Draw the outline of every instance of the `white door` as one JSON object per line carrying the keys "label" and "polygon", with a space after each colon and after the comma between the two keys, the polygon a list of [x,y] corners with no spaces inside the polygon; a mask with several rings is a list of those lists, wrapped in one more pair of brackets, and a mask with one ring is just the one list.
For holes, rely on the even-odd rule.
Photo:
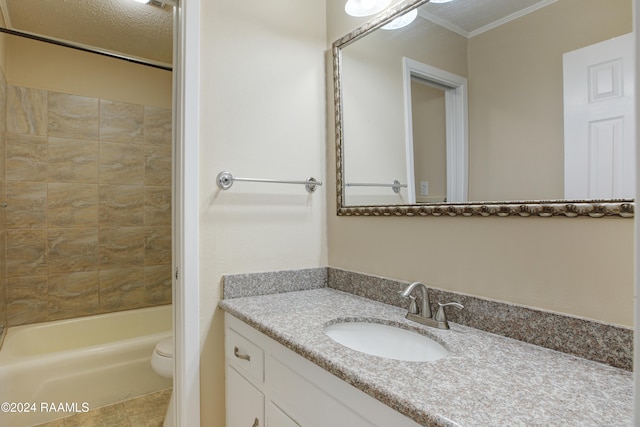
{"label": "white door", "polygon": [[635,197],[635,124],[634,101],[634,42],[633,33],[625,35],[563,54],[564,70],[565,199],[629,199]]}

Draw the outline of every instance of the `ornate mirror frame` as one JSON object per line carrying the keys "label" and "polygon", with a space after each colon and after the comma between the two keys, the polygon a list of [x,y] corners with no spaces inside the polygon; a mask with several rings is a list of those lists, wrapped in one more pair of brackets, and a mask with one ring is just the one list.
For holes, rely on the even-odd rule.
{"label": "ornate mirror frame", "polygon": [[553,216],[576,217],[581,216],[596,217],[615,216],[628,218],[633,217],[635,204],[633,199],[600,200],[534,200],[512,201],[491,201],[456,203],[438,203],[407,205],[375,205],[345,206],[344,201],[344,166],[343,113],[341,71],[342,66],[341,49],[352,43],[403,14],[428,2],[428,0],[405,0],[386,10],[358,28],[334,42],[332,46],[334,95],[336,154],[336,174],[337,216],[509,216],[517,216],[526,217],[530,216],[549,217]]}

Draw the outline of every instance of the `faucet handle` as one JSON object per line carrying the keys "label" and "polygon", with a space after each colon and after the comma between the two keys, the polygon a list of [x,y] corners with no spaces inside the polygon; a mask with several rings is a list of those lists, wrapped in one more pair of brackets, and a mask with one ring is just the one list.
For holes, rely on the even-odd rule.
{"label": "faucet handle", "polygon": [[410,294],[405,296],[401,290],[399,294],[401,297],[410,299],[410,303],[408,311],[408,313],[414,314],[418,314],[419,312],[418,307],[416,301],[416,297]]}
{"label": "faucet handle", "polygon": [[438,310],[435,316],[435,320],[441,322],[447,322],[447,319],[444,307],[449,306],[453,306],[460,309],[463,309],[464,307],[463,305],[457,302],[442,303],[438,302],[438,306],[439,306]]}
{"label": "faucet handle", "polygon": [[410,303],[408,311],[408,313],[414,314],[418,314],[419,312],[418,307],[416,301],[416,297],[411,295],[409,296],[410,300]]}

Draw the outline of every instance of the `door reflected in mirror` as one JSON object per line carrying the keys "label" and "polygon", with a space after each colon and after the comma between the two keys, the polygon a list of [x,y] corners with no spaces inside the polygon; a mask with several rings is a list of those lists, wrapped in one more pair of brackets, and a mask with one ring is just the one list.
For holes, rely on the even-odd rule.
{"label": "door reflected in mirror", "polygon": [[412,143],[414,173],[413,178],[414,186],[410,203],[443,203],[447,201],[446,140],[446,129],[445,88],[440,87],[427,80],[412,76],[410,84],[411,89]]}

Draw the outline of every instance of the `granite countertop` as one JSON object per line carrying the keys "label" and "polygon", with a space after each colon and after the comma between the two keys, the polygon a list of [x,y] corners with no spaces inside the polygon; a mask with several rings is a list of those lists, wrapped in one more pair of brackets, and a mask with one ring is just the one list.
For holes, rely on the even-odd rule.
{"label": "granite countertop", "polygon": [[[329,288],[221,300],[220,307],[270,337],[352,385],[425,426],[495,427],[500,426],[560,426],[565,427],[612,426],[631,426],[633,417],[633,376],[631,372],[453,323],[449,331],[426,327],[405,319],[406,310]],[[324,326],[338,319],[369,320],[400,325],[419,330],[444,345],[451,354],[435,362],[409,362],[387,359],[354,351],[335,342],[323,332]]]}

